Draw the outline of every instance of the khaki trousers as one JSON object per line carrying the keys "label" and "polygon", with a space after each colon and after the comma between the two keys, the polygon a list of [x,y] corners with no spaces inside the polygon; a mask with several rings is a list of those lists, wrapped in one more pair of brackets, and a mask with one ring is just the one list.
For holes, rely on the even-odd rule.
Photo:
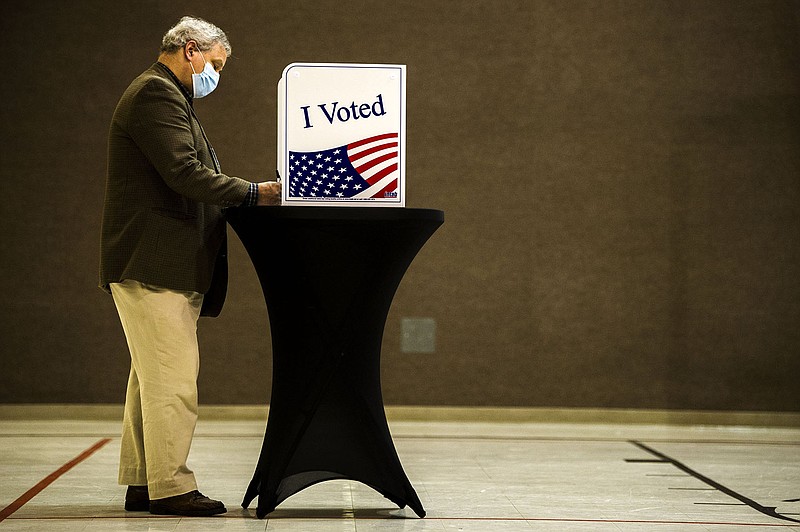
{"label": "khaki trousers", "polygon": [[195,477],[186,464],[197,420],[197,380],[199,369],[199,355],[197,339],[197,323],[203,299],[203,294],[170,290],[129,280],[109,285],[126,337],[132,361],[127,390],[120,454],[119,483],[123,485],[148,485],[150,500],[184,494],[197,489]]}

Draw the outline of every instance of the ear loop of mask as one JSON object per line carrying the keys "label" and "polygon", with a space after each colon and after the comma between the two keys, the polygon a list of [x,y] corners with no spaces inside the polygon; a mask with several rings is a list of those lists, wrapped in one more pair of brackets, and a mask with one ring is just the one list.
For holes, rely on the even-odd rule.
{"label": "ear loop of mask", "polygon": [[[205,61],[203,53],[198,48],[197,50],[204,62],[204,68],[205,66],[206,61]],[[190,65],[192,69],[194,74],[197,74],[196,70],[195,70],[192,62],[190,59]]]}

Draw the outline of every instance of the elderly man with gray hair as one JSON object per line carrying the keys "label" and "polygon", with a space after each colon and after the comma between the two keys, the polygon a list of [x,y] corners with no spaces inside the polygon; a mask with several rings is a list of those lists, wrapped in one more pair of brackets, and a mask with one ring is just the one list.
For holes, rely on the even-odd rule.
{"label": "elderly man with gray hair", "polygon": [[222,173],[221,166],[193,108],[194,101],[213,92],[232,49],[223,30],[198,18],[184,17],[164,35],[158,61],[133,81],[122,96],[114,112],[109,133],[106,193],[101,234],[100,286],[112,294],[128,344],[131,360],[123,423],[119,483],[127,486],[125,510],[171,515],[208,516],[226,512],[224,504],[204,496],[197,489],[195,477],[186,464],[197,419],[197,383],[199,356],[196,328],[199,315],[218,316],[224,301],[227,284],[226,227],[222,208],[234,206],[273,205],[281,203],[279,182],[254,182]]}

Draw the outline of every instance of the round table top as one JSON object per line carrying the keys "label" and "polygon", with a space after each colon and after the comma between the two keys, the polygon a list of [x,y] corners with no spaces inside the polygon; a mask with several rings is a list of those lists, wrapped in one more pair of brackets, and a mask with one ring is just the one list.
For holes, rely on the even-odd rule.
{"label": "round table top", "polygon": [[444,222],[444,212],[440,210],[430,209],[395,207],[346,207],[328,206],[324,207],[308,206],[264,206],[260,207],[239,207],[227,209],[227,217],[238,219],[244,218],[249,219],[286,219],[309,220],[344,221],[422,221]]}

